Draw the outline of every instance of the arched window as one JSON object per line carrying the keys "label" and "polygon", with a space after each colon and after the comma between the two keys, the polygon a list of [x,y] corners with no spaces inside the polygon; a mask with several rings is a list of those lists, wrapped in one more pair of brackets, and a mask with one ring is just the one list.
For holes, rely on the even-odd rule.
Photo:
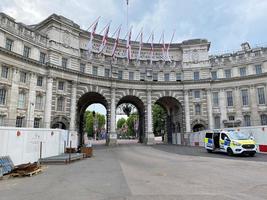
{"label": "arched window", "polygon": [[263,114],[260,116],[261,120],[261,125],[267,125],[267,115],[265,114]]}
{"label": "arched window", "polygon": [[6,93],[7,93],[5,88],[1,88],[0,91],[0,105],[5,105],[6,101]]}
{"label": "arched window", "polygon": [[64,97],[60,96],[62,97],[58,97],[57,102],[57,111],[64,111],[65,106],[64,103]]}

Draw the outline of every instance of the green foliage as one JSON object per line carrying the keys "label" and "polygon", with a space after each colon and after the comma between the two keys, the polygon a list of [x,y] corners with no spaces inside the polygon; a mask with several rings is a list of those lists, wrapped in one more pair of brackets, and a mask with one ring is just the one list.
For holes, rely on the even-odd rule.
{"label": "green foliage", "polygon": [[121,129],[124,124],[126,123],[126,119],[124,118],[120,118],[117,122],[117,129]]}
{"label": "green foliage", "polygon": [[165,119],[166,113],[164,109],[160,106],[156,104],[155,103],[152,107],[153,123],[153,129],[155,136],[160,136],[161,134],[161,130],[165,130]]}
{"label": "green foliage", "polygon": [[134,124],[135,126],[136,121],[138,121],[138,115],[136,114],[131,114],[127,119],[126,123],[128,128],[127,135],[131,136],[135,136],[136,134],[134,128]]}
{"label": "green foliage", "polygon": [[[84,115],[85,123],[85,130],[87,133],[89,137],[93,137],[93,125],[94,123],[93,112],[89,111],[86,111]],[[99,113],[95,113],[95,117],[97,122],[97,129],[100,130],[100,129],[104,128],[105,122],[105,116]]]}

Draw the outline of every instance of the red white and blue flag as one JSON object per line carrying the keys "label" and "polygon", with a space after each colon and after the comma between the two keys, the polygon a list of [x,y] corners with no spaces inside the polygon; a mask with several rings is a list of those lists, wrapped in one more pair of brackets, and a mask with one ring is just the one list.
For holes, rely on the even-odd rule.
{"label": "red white and blue flag", "polygon": [[117,35],[112,51],[112,57],[115,57],[115,53],[118,45],[120,32],[121,30],[121,25],[117,30]]}
{"label": "red white and blue flag", "polygon": [[110,23],[109,23],[106,28],[104,36],[103,36],[101,44],[99,48],[99,52],[97,53],[102,53],[103,51],[106,46],[108,36],[110,25]]}
{"label": "red white and blue flag", "polygon": [[98,17],[98,18],[95,23],[94,23],[92,27],[92,31],[90,33],[90,39],[88,43],[86,48],[87,50],[87,54],[89,57],[93,48],[93,39],[97,28],[99,19],[101,17]]}

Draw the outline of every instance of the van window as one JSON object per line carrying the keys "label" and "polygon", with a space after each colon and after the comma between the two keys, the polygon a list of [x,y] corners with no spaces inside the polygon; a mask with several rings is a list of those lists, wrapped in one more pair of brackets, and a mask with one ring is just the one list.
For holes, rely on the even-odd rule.
{"label": "van window", "polygon": [[212,139],[212,137],[213,133],[206,133],[206,138],[208,138]]}
{"label": "van window", "polygon": [[221,139],[224,140],[226,136],[227,139],[229,137],[224,133],[221,134]]}

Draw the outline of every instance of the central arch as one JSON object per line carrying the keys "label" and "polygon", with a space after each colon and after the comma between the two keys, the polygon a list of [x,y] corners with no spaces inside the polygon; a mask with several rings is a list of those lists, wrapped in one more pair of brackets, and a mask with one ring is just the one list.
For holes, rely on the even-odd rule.
{"label": "central arch", "polygon": [[133,104],[136,108],[138,112],[139,117],[138,130],[138,134],[139,138],[138,139],[140,143],[144,143],[145,139],[145,107],[143,101],[139,98],[135,96],[131,95],[127,95],[127,96],[122,97],[118,102],[116,106],[117,109],[121,104],[128,103]]}
{"label": "central arch", "polygon": [[79,99],[77,103],[77,121],[79,137],[79,143],[80,147],[84,142],[83,139],[85,122],[84,124],[84,114],[88,106],[89,106],[92,104],[97,103],[101,104],[105,107],[107,112],[106,117],[106,131],[110,130],[109,129],[109,114],[108,103],[105,97],[99,93],[95,92],[90,92],[83,94]]}

